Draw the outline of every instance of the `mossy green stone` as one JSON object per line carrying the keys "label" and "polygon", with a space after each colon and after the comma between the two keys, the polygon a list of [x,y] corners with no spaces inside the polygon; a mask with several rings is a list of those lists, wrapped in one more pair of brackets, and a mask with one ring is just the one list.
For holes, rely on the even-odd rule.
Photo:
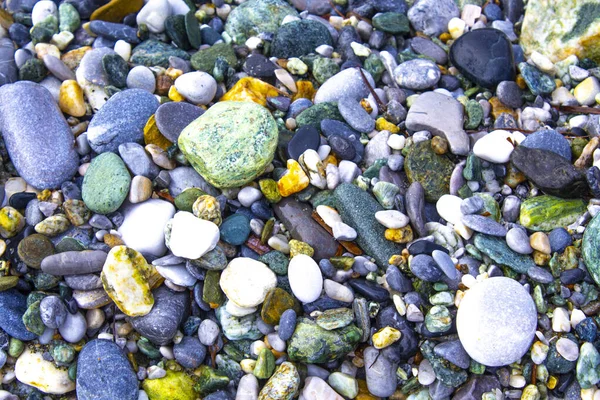
{"label": "mossy green stone", "polygon": [[38,83],[44,79],[48,73],[47,69],[42,61],[36,58],[30,58],[21,67],[19,71],[19,80],[25,81],[30,81]]}
{"label": "mossy green stone", "polygon": [[490,213],[488,217],[493,219],[498,222],[500,222],[501,215],[500,208],[496,200],[489,193],[481,192],[477,192],[472,195],[481,198],[484,202],[484,209],[482,213]]}
{"label": "mossy green stone", "polygon": [[282,314],[289,309],[293,309],[298,315],[302,311],[300,306],[295,298],[289,292],[277,287],[270,290],[267,293],[261,309],[261,317],[266,324],[273,325],[277,325],[279,322]]}
{"label": "mossy green stone", "polygon": [[328,331],[320,327],[313,321],[307,318],[299,318],[294,334],[288,342],[288,354],[291,361],[297,361],[307,363],[323,363],[336,360],[344,356],[355,349],[362,335],[362,330],[352,324],[340,329]]}
{"label": "mossy green stone", "polygon": [[468,130],[475,129],[479,126],[483,119],[483,109],[479,102],[471,99],[467,102],[465,106],[467,117],[466,122],[465,120],[464,128]]}
{"label": "mossy green stone", "polygon": [[401,13],[393,12],[385,12],[377,14],[372,20],[373,27],[378,30],[388,33],[395,34],[404,34],[409,33],[410,29],[409,22],[407,16]]}
{"label": "mossy green stone", "polygon": [[274,272],[278,275],[286,275],[288,270],[289,259],[286,255],[279,251],[273,250],[259,257],[259,261],[264,263]]}
{"label": "mossy green stone", "polygon": [[210,47],[197,51],[191,58],[191,64],[194,69],[212,74],[214,69],[217,58],[220,57],[227,61],[230,67],[235,68],[237,61],[235,53],[231,45],[224,43],[217,43]]}
{"label": "mossy green stone", "polygon": [[2,276],[4,277],[0,277],[0,291],[4,291],[12,288],[16,286],[19,280],[19,276]]}
{"label": "mossy green stone", "polygon": [[278,129],[275,121],[267,109],[255,103],[249,102],[235,102],[227,101],[215,104],[201,116],[186,127],[179,137],[178,142],[180,149],[197,172],[213,185],[219,188],[239,187],[251,181],[263,172],[272,160],[276,149],[278,137]]}
{"label": "mossy green stone", "polygon": [[168,36],[178,48],[185,50],[189,50],[191,46],[189,42],[186,30],[185,17],[184,15],[172,15],[167,17],[165,21],[165,30]]}
{"label": "mossy green stone", "polygon": [[525,200],[521,205],[520,210],[520,224],[526,228],[535,231],[550,231],[555,228],[561,227],[565,227],[574,222],[586,211],[586,205],[581,199],[564,199],[548,195],[543,195]]}
{"label": "mossy green stone", "polygon": [[367,57],[364,62],[364,69],[370,73],[376,83],[379,81],[385,71],[385,67],[379,56],[373,53]]}
{"label": "mossy green stone", "polygon": [[190,55],[185,51],[168,44],[155,40],[147,40],[134,48],[130,62],[137,65],[143,65],[148,67],[159,66],[165,68],[169,68],[169,57],[174,56],[188,60],[190,59]]}
{"label": "mossy green stone", "polygon": [[198,392],[203,395],[206,395],[218,390],[223,389],[229,384],[229,378],[223,374],[217,371],[206,365],[202,365],[194,372],[198,377],[197,382],[194,388]]}
{"label": "mossy green stone", "polygon": [[148,396],[149,400],[194,400],[199,397],[194,388],[194,380],[183,371],[172,371],[167,368],[166,374],[163,378],[155,379],[145,379],[142,383],[142,388]]}
{"label": "mossy green stone", "polygon": [[126,166],[119,156],[110,152],[100,154],[100,155],[93,159],[84,177],[82,188],[82,198],[88,208],[94,212],[101,214],[107,214],[116,211],[124,201],[128,194],[131,181],[131,178]]}
{"label": "mossy green stone", "polygon": [[58,19],[53,15],[48,15],[45,19],[37,23],[31,28],[30,33],[31,38],[34,45],[40,43],[48,43],[52,38],[54,34],[58,33]]}
{"label": "mossy green stone", "polygon": [[23,324],[25,325],[26,329],[38,335],[42,335],[45,330],[45,326],[41,320],[40,309],[41,300],[39,300],[30,305],[22,317]]}
{"label": "mossy green stone", "polygon": [[286,361],[281,364],[264,386],[259,395],[259,400],[269,400],[273,399],[282,400],[292,400],[296,395],[298,391],[300,383],[300,375],[295,365]]}
{"label": "mossy green stone", "polygon": [[417,181],[422,185],[425,192],[425,199],[429,202],[435,203],[443,195],[449,193],[449,188],[450,178],[454,168],[454,164],[444,155],[439,155],[434,152],[431,147],[431,141],[422,141],[411,146],[404,163],[405,171],[410,183]]}
{"label": "mossy green stone", "polygon": [[281,24],[284,18],[289,15],[294,16],[298,15],[295,9],[282,0],[251,0],[243,3],[231,11],[227,19],[225,30],[231,37],[235,43],[242,44],[250,37],[266,32],[275,33]]}
{"label": "mossy green stone", "polygon": [[203,301],[209,304],[219,306],[224,303],[226,298],[219,285],[220,276],[220,272],[215,270],[210,270],[212,271],[207,271],[204,282],[203,291]]}
{"label": "mossy green stone", "polygon": [[597,214],[588,224],[584,232],[582,244],[582,254],[584,262],[590,274],[596,283],[600,285],[600,214]]}
{"label": "mossy green stone", "polygon": [[273,373],[275,369],[275,358],[272,352],[268,348],[263,348],[259,353],[255,367],[253,371],[253,375],[260,379],[268,379]]}
{"label": "mossy green stone", "polygon": [[175,201],[174,202],[177,209],[183,211],[192,212],[192,207],[195,201],[201,196],[207,194],[199,188],[192,187],[184,190],[182,193],[175,197]]}
{"label": "mossy green stone", "polygon": [[305,19],[301,20],[292,21],[281,26],[278,30],[271,47],[272,56],[279,58],[287,58],[304,56],[314,52],[315,48],[321,45],[334,45],[331,36],[327,28],[320,22]]}
{"label": "mossy green stone", "polygon": [[340,67],[336,62],[329,58],[321,57],[316,57],[313,62],[312,69],[313,75],[319,84],[322,84],[328,79],[340,71]]}
{"label": "mossy green stone", "polygon": [[296,118],[297,126],[299,127],[310,124],[313,125],[320,130],[320,124],[322,120],[329,119],[344,121],[344,120],[338,109],[337,103],[327,102],[323,102],[314,105],[301,112]]}
{"label": "mossy green stone", "polygon": [[64,31],[75,32],[80,25],[80,16],[76,8],[70,3],[62,3],[59,7],[59,20],[60,22],[59,27],[60,31]]}
{"label": "mossy green stone", "polygon": [[318,326],[328,331],[334,330],[340,328],[347,326],[354,321],[354,313],[352,309],[346,308],[338,308],[334,309],[325,310],[323,313],[316,317],[315,321]]}

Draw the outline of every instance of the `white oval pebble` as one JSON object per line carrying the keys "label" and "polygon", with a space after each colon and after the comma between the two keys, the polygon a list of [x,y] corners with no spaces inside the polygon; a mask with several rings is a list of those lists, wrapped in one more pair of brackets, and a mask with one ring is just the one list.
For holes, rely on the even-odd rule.
{"label": "white oval pebble", "polygon": [[169,247],[174,255],[194,260],[199,258],[208,252],[214,249],[218,242],[220,237],[219,227],[212,222],[195,217],[192,213],[184,211],[178,211],[172,219],[172,226]]}
{"label": "white oval pebble", "polygon": [[175,87],[179,93],[189,101],[195,104],[204,105],[210,103],[216,94],[217,86],[217,82],[210,74],[199,71],[195,71],[184,74],[178,77],[175,81]]}
{"label": "white oval pebble", "polygon": [[336,210],[331,207],[324,205],[320,205],[315,208],[317,213],[329,227],[333,227],[334,224],[341,222],[343,222],[339,214]]}
{"label": "white oval pebble", "polygon": [[318,264],[310,257],[304,254],[300,254],[293,257],[290,262],[288,268],[288,273],[289,283],[293,293],[302,303],[309,303],[315,301],[320,297],[323,286],[323,278]]}
{"label": "white oval pebble", "polygon": [[387,228],[392,229],[399,229],[407,226],[410,221],[408,217],[399,211],[395,210],[383,210],[375,213],[375,217],[378,222]]}
{"label": "white oval pebble", "polygon": [[453,224],[460,223],[463,216],[463,214],[460,210],[460,206],[462,202],[462,198],[452,195],[446,194],[442,195],[436,203],[436,209],[439,215],[447,221]]}
{"label": "white oval pebble", "polygon": [[247,257],[239,257],[232,260],[221,274],[220,281],[220,286],[230,301],[241,307],[247,308],[257,306],[263,302],[268,291],[277,286],[277,279],[275,273],[263,263]]}
{"label": "white oval pebble", "polygon": [[353,293],[350,289],[343,285],[327,278],[324,282],[324,287],[325,293],[331,298],[340,301],[349,303],[353,301],[354,297]]}
{"label": "white oval pebble", "polygon": [[564,358],[569,361],[577,361],[579,354],[579,349],[577,344],[571,340],[567,338],[560,338],[556,344],[556,349],[559,354]]}
{"label": "white oval pebble", "polygon": [[495,130],[479,139],[475,144],[473,148],[473,153],[478,157],[486,161],[494,163],[505,163],[509,161],[510,156],[514,149],[514,146],[509,142],[509,138],[519,142],[510,132],[502,130]]}

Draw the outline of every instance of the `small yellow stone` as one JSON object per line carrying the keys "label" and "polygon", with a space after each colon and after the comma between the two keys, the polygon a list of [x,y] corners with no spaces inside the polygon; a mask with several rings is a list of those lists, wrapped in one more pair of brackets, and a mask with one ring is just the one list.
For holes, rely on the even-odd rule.
{"label": "small yellow stone", "polygon": [[549,377],[547,385],[548,389],[553,390],[556,386],[557,382],[558,384],[558,380],[555,376],[551,376]]}
{"label": "small yellow stone", "polygon": [[155,115],[152,115],[148,120],[144,128],[144,141],[146,145],[152,144],[156,145],[164,150],[172,146],[172,142],[162,135],[156,124]]}
{"label": "small yellow stone", "polygon": [[453,17],[448,23],[448,30],[453,39],[457,39],[461,36],[462,36],[465,31],[466,27],[466,22],[461,19],[457,17]]}
{"label": "small yellow stone", "polygon": [[256,360],[252,359],[243,359],[240,363],[241,368],[245,373],[250,374],[253,372],[256,365]]}
{"label": "small yellow stone", "polygon": [[280,91],[273,86],[256,78],[246,77],[241,79],[226,93],[222,97],[219,101],[249,101],[254,102],[263,106],[267,104],[266,98],[272,96],[276,96],[280,95]]}
{"label": "small yellow stone", "polygon": [[325,168],[327,164],[332,164],[336,166],[338,165],[338,161],[334,155],[333,154],[329,154],[323,162],[323,166],[324,164]]}
{"label": "small yellow stone", "polygon": [[12,207],[8,206],[0,209],[0,234],[4,239],[9,238],[15,236],[25,225],[25,217]]}
{"label": "small yellow stone", "polygon": [[547,235],[543,232],[534,232],[530,237],[530,245],[533,249],[545,254],[551,255],[551,248],[549,239]]}
{"label": "small yellow stone", "polygon": [[537,250],[534,250],[532,254],[533,256],[533,260],[536,265],[541,266],[547,265],[551,258],[551,256],[552,255],[543,253]]}
{"label": "small yellow stone", "polygon": [[289,241],[290,251],[290,258],[292,258],[297,255],[302,254],[312,257],[314,253],[314,249],[311,246],[304,242],[293,239]]}
{"label": "small yellow stone", "polygon": [[79,48],[75,49],[63,54],[61,58],[65,65],[72,70],[76,69],[79,65],[84,55],[88,52],[92,50],[92,47],[88,46],[84,46]]}
{"label": "small yellow stone", "polygon": [[289,159],[287,162],[288,171],[281,178],[277,183],[278,188],[280,193],[283,197],[287,197],[304,189],[309,185],[309,178],[302,169],[299,163],[293,159]]}
{"label": "small yellow stone", "polygon": [[183,74],[183,71],[172,67],[171,67],[166,70],[165,75],[171,78],[173,81]]}
{"label": "small yellow stone", "polygon": [[398,133],[401,129],[396,125],[386,120],[382,117],[381,117],[376,120],[376,122],[375,129],[379,131],[386,130],[392,133]]}
{"label": "small yellow stone", "polygon": [[37,199],[40,201],[46,201],[50,199],[52,195],[52,193],[49,189],[45,189],[37,195]]}
{"label": "small yellow stone", "polygon": [[185,98],[179,93],[175,87],[175,85],[172,85],[169,89],[168,94],[168,98],[173,101],[176,102],[180,102],[185,101]]}
{"label": "small yellow stone", "polygon": [[372,338],[373,346],[377,349],[382,349],[389,346],[397,341],[401,338],[401,332],[394,328],[387,326],[374,333]]}
{"label": "small yellow stone", "polygon": [[528,86],[527,85],[523,77],[519,74],[517,77],[515,82],[516,82],[520,89],[524,89]]}
{"label": "small yellow stone", "polygon": [[444,43],[445,43],[452,39],[452,35],[451,37],[450,33],[444,32],[439,37],[440,40]]}
{"label": "small yellow stone", "polygon": [[86,108],[83,91],[79,85],[75,80],[66,80],[61,83],[59,94],[59,106],[62,112],[75,117],[80,117],[84,116],[86,112]]}
{"label": "small yellow stone", "polygon": [[292,98],[292,102],[300,98],[305,98],[311,100],[316,92],[312,82],[306,80],[296,81],[297,91]]}
{"label": "small yellow stone", "polygon": [[412,228],[408,225],[404,227],[397,229],[386,229],[384,234],[386,239],[398,243],[407,243],[413,240],[413,235]]}
{"label": "small yellow stone", "polygon": [[144,4],[144,0],[113,0],[96,10],[90,15],[90,20],[99,20],[116,23],[121,22],[126,15],[136,13],[141,9]]}
{"label": "small yellow stone", "polygon": [[121,238],[119,236],[111,234],[105,234],[103,238],[104,243],[107,245],[111,248],[118,246],[121,246],[125,244]]}
{"label": "small yellow stone", "polygon": [[577,100],[581,105],[590,105],[594,104],[595,100],[595,96],[600,92],[600,84],[596,78],[592,76],[587,78],[577,85],[574,90],[573,94]]}
{"label": "small yellow stone", "polygon": [[435,154],[442,155],[447,153],[449,144],[447,140],[445,138],[438,136],[434,136],[431,141],[431,147]]}
{"label": "small yellow stone", "polygon": [[262,193],[265,197],[268,202],[272,203],[277,203],[281,200],[282,196],[279,192],[277,182],[272,179],[263,179],[258,182],[259,183],[259,187]]}
{"label": "small yellow stone", "polygon": [[489,102],[492,108],[491,112],[494,119],[498,119],[501,114],[506,113],[510,114],[515,118],[517,118],[517,115],[513,109],[508,107],[501,102],[497,97],[493,97],[491,98],[490,98]]}
{"label": "small yellow stone", "polygon": [[359,379],[358,381],[358,385],[359,389],[358,394],[354,399],[355,400],[380,400],[380,398],[373,395],[369,392],[367,385],[365,380]]}

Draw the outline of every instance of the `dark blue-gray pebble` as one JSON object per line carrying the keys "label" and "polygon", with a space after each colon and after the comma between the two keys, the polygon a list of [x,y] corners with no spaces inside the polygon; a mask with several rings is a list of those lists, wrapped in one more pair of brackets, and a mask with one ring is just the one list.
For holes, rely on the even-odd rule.
{"label": "dark blue-gray pebble", "polygon": [[432,253],[432,257],[437,264],[440,269],[447,277],[451,279],[455,279],[457,275],[457,272],[453,261],[450,256],[446,253],[435,249]]}
{"label": "dark blue-gray pebble", "polygon": [[199,339],[195,337],[185,336],[181,341],[181,342],[174,345],[173,350],[176,361],[185,368],[193,369],[200,366],[206,355],[207,351],[205,346],[200,343]]}
{"label": "dark blue-gray pebble", "polygon": [[569,141],[553,129],[544,129],[546,130],[541,130],[527,136],[521,143],[522,146],[552,151],[570,161],[572,156]]}
{"label": "dark blue-gray pebble", "polygon": [[280,339],[285,341],[289,340],[292,336],[295,330],[297,317],[296,312],[292,309],[288,309],[283,312],[280,318],[278,330],[278,335]]}
{"label": "dark blue-gray pebble", "polygon": [[320,142],[320,136],[318,130],[312,125],[304,125],[297,130],[288,144],[287,150],[290,158],[297,160],[306,150],[311,149],[316,151],[318,149]]}
{"label": "dark blue-gray pebble", "polygon": [[386,280],[391,289],[399,292],[404,293],[408,292],[412,290],[412,281],[401,272],[396,266],[390,265],[386,272]]}
{"label": "dark blue-gray pebble", "polygon": [[370,300],[381,302],[388,300],[390,296],[388,291],[381,286],[373,282],[361,279],[353,279],[348,282],[349,284],[355,292]]}
{"label": "dark blue-gray pebble", "polygon": [[546,269],[536,266],[534,266],[528,269],[527,274],[532,280],[543,284],[547,284],[553,282],[554,278],[550,272]]}
{"label": "dark blue-gray pebble", "polygon": [[407,249],[411,255],[415,256],[421,254],[426,254],[431,255],[434,250],[437,250],[448,253],[448,250],[442,246],[427,240],[421,239],[422,240],[417,240],[410,244]]}
{"label": "dark blue-gray pebble", "polygon": [[134,28],[124,24],[114,23],[96,20],[89,22],[89,29],[94,33],[114,41],[121,40],[134,44],[141,42],[137,35],[137,30]]}
{"label": "dark blue-gray pebble", "polygon": [[20,340],[29,341],[37,338],[37,335],[27,330],[22,320],[23,315],[27,309],[27,302],[26,297],[13,288],[5,291],[0,292],[0,315],[0,328],[2,329],[12,337]]}
{"label": "dark blue-gray pebble", "polygon": [[199,117],[204,113],[204,110],[192,104],[184,102],[168,102],[158,107],[155,114],[156,124],[161,133],[172,142],[176,143],[179,136],[183,129],[189,125],[193,121]]}
{"label": "dark blue-gray pebble", "polygon": [[441,343],[435,346],[434,351],[435,354],[445,359],[460,368],[466,369],[469,368],[470,362],[470,358],[463,347],[459,340],[450,341]]}
{"label": "dark blue-gray pebble", "polygon": [[489,218],[483,216],[477,215],[464,215],[461,219],[464,225],[468,227],[477,232],[483,233],[492,236],[497,236],[501,237],[506,235],[507,231],[505,227],[499,223]]}
{"label": "dark blue-gray pebble", "polygon": [[598,327],[594,321],[591,317],[587,317],[578,324],[575,328],[576,333],[582,341],[589,342],[593,342],[596,340]]}
{"label": "dark blue-gray pebble", "polygon": [[439,281],[442,277],[442,273],[438,267],[437,264],[431,256],[424,254],[420,254],[412,258],[409,266],[414,275],[418,278],[425,281],[430,282],[435,282]]}
{"label": "dark blue-gray pebble", "polygon": [[581,282],[585,278],[586,274],[584,270],[577,268],[566,270],[560,274],[560,279],[561,283],[566,285],[573,284]]}
{"label": "dark blue-gray pebble", "polygon": [[320,128],[324,135],[328,138],[334,135],[338,135],[350,142],[354,148],[355,152],[354,158],[349,160],[357,164],[361,162],[365,151],[364,146],[359,140],[361,135],[345,123],[334,120],[326,119],[321,121]]}
{"label": "dark blue-gray pebble", "polygon": [[251,231],[249,218],[245,215],[237,213],[225,219],[220,227],[220,234],[223,241],[232,245],[240,245],[244,243],[250,234]]}
{"label": "dark blue-gray pebble", "polygon": [[566,248],[572,244],[572,237],[565,228],[560,227],[554,229],[548,234],[551,250],[554,254],[554,252],[562,253]]}

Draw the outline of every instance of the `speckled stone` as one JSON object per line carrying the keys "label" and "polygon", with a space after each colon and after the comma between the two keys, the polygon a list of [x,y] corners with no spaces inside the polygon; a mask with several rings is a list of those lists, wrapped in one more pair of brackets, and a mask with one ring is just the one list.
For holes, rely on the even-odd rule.
{"label": "speckled stone", "polygon": [[504,239],[496,237],[481,234],[477,234],[475,237],[474,243],[477,248],[497,263],[501,265],[506,265],[516,272],[521,273],[526,273],[530,268],[536,266],[530,256],[517,253],[508,247]]}
{"label": "speckled stone", "polygon": [[231,36],[236,43],[243,44],[249,37],[258,35],[259,33],[268,32],[275,33],[286,15],[297,16],[296,10],[285,2],[281,0],[250,0],[237,7],[229,14],[225,27],[226,32]]}
{"label": "speckled stone", "polygon": [[309,20],[297,20],[282,25],[277,31],[271,50],[272,55],[278,58],[300,57],[314,52],[317,47],[321,45],[334,45],[331,36],[327,28],[320,22]]}
{"label": "speckled stone", "polygon": [[419,182],[422,186],[425,192],[425,199],[430,202],[435,202],[443,195],[449,193],[450,178],[455,165],[445,156],[436,154],[431,147],[430,141],[423,141],[412,145],[408,153],[405,158],[404,166],[409,182]]}
{"label": "speckled stone", "polygon": [[77,363],[77,373],[76,386],[77,398],[81,400],[110,400],[114,399],[129,400],[137,400],[139,394],[137,377],[124,353],[118,345],[111,341],[95,339],[85,344],[78,356]]}
{"label": "speckled stone", "polygon": [[29,341],[34,339],[38,336],[26,329],[22,319],[23,315],[27,310],[27,298],[15,289],[8,289],[10,290],[0,291],[0,307],[3,311],[0,315],[0,328],[1,328],[12,337],[20,340]]}
{"label": "speckled stone", "polygon": [[561,156],[570,161],[572,156],[569,141],[559,133],[552,129],[543,129],[527,136],[521,143],[522,146],[551,151]]}
{"label": "speckled stone", "polygon": [[208,111],[189,125],[181,134],[178,141],[179,147],[193,167],[210,183],[217,187],[233,187],[240,186],[250,181],[262,173],[268,164],[272,161],[277,144],[278,130],[275,121],[267,110],[256,103],[246,102],[220,102],[211,107]]}
{"label": "speckled stone", "polygon": [[120,157],[113,153],[104,153],[92,160],[92,162],[85,175],[82,187],[82,197],[87,207],[91,210],[100,214],[107,214],[116,211],[121,205],[127,196],[131,180],[128,170]]}
{"label": "speckled stone", "polygon": [[[79,158],[74,148],[74,137],[62,113],[48,90],[42,86],[31,82],[18,82],[0,87],[0,129],[11,160],[20,176],[33,186],[40,189],[59,187],[65,181],[71,179],[77,170],[79,162]],[[39,128],[43,124],[44,129]]]}
{"label": "speckled stone", "polygon": [[173,56],[186,60],[190,60],[190,55],[184,51],[166,43],[151,39],[152,40],[147,40],[134,48],[130,61],[134,64],[143,65],[148,67],[159,66],[165,68],[169,68],[169,57]]}
{"label": "speckled stone", "polygon": [[484,365],[493,367],[507,365],[519,360],[528,350],[534,337],[537,325],[537,311],[533,300],[527,291],[515,280],[503,277],[494,277],[479,282],[474,287],[467,291],[460,304],[457,315],[457,329],[461,343],[471,358]]}

